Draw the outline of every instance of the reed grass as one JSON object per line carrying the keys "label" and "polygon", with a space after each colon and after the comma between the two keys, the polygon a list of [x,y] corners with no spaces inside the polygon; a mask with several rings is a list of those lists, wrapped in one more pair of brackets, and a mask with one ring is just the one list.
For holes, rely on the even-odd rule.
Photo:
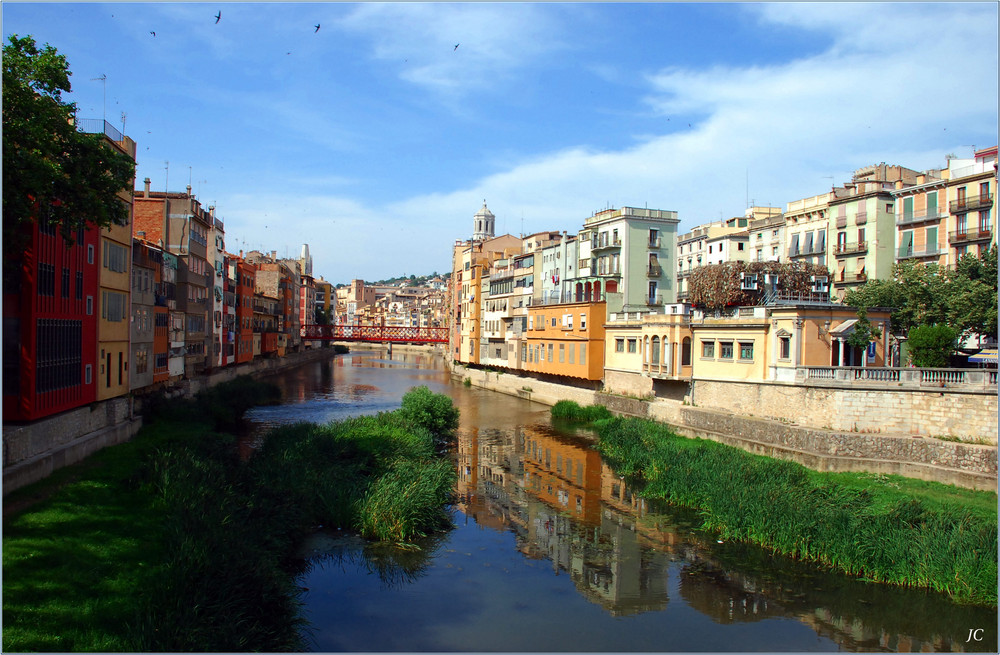
{"label": "reed grass", "polygon": [[582,406],[573,401],[563,400],[558,402],[551,408],[551,416],[556,419],[560,419],[574,422],[591,423],[601,420],[611,418],[612,414],[607,408],[601,405],[596,405]]}
{"label": "reed grass", "polygon": [[754,543],[796,558],[816,562],[868,580],[943,592],[959,603],[997,606],[997,497],[994,493],[968,490],[894,476],[814,472],[796,463],[759,456],[717,442],[679,437],[664,425],[649,420],[619,417],[594,423],[599,435],[598,448],[615,471],[643,485],[643,495],[700,510],[704,527],[717,533],[720,538]]}
{"label": "reed grass", "polygon": [[[294,555],[301,539],[320,525],[358,530],[370,538],[404,542],[447,526],[445,507],[456,473],[438,453],[437,440],[449,438],[440,420],[444,406],[439,397],[421,392],[410,413],[398,411],[321,426],[301,424],[275,430],[247,463],[238,459],[233,436],[214,431],[217,425],[238,423],[249,398],[268,399],[272,392],[241,381],[227,389],[240,394],[232,412],[210,412],[211,405],[228,402],[226,389],[189,401],[154,403],[150,412],[156,416],[132,441],[108,448],[11,497],[47,495],[47,499],[3,521],[3,650],[8,651],[285,651],[305,649],[299,588],[294,583],[306,564]],[[439,432],[433,434],[423,420],[434,422]]]}

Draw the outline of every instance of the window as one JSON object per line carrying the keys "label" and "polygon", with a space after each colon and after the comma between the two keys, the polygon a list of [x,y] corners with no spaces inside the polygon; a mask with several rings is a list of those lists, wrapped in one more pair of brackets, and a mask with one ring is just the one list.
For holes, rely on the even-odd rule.
{"label": "window", "polygon": [[61,292],[61,296],[64,298],[70,298],[70,272],[68,268],[62,267]]}
{"label": "window", "polygon": [[987,232],[991,230],[991,225],[990,214],[989,210],[984,211],[979,211],[979,230],[982,232]]}
{"label": "window", "polygon": [[742,242],[738,242],[737,245],[738,251],[743,251],[744,249],[745,244]]}
{"label": "window", "polygon": [[90,244],[87,247],[87,264],[94,264],[94,245]]}
{"label": "window", "polygon": [[565,344],[559,344],[558,359],[559,363],[565,363]]}
{"label": "window", "polygon": [[625,342],[624,338],[617,338],[615,341],[615,351],[620,353],[624,352],[625,346]]}
{"label": "window", "polygon": [[576,349],[574,345],[570,343],[568,354],[568,360],[569,364],[575,364],[575,357]]}
{"label": "window", "polygon": [[548,344],[547,353],[547,361],[550,363],[554,362],[553,361],[554,349],[554,344],[549,343],[551,344]]}
{"label": "window", "polygon": [[714,341],[702,341],[702,358],[714,358]]}
{"label": "window", "polygon": [[865,228],[858,228],[858,242],[859,246],[866,243],[866,235]]}
{"label": "window", "polygon": [[86,299],[86,315],[93,315],[93,296],[88,295]]}
{"label": "window", "polygon": [[628,353],[637,353],[637,339],[628,339]]}
{"label": "window", "polygon": [[740,360],[748,361],[753,359],[753,342],[739,342],[740,354]]}
{"label": "window", "polygon": [[585,331],[586,327],[586,314],[582,313],[580,315],[580,329]]}
{"label": "window", "polygon": [[103,258],[103,267],[113,272],[126,272],[126,260],[127,252],[125,248],[118,244],[104,239]]}
{"label": "window", "polygon": [[55,268],[52,264],[40,263],[38,265],[37,282],[38,294],[44,296],[55,296]]}
{"label": "window", "polygon": [[586,365],[586,353],[587,343],[580,343],[580,355],[579,359],[581,367]]}
{"label": "window", "polygon": [[790,337],[784,336],[779,337],[779,358],[784,360],[790,359]]}
{"label": "window", "polygon": [[36,393],[43,393],[80,385],[83,344],[82,337],[82,320],[38,319],[36,326],[37,353],[36,368]]}
{"label": "window", "polygon": [[719,357],[722,359],[733,359],[734,352],[733,347],[733,341],[720,341],[719,344],[720,348],[720,352]]}
{"label": "window", "polygon": [[551,319],[551,327],[556,327],[557,325],[557,319],[554,315]]}
{"label": "window", "polygon": [[75,292],[75,296],[78,301],[83,299],[83,272],[77,272],[76,275]]}
{"label": "window", "polygon": [[121,293],[105,291],[102,291],[102,312],[101,317],[110,322],[117,322],[124,321],[126,317],[126,295]]}

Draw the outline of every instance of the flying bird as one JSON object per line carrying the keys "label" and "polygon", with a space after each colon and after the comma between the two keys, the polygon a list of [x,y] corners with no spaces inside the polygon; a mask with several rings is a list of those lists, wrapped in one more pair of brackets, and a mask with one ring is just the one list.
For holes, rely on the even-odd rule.
{"label": "flying bird", "polygon": [[458,49],[456,48],[458,48],[460,44],[456,44],[454,47],[453,51]]}
{"label": "flying bird", "polygon": [[150,31],[150,34],[155,37],[156,35],[155,31]]}
{"label": "flying bird", "polygon": [[215,16],[216,20],[216,24],[220,21],[221,17],[221,9],[218,14]]}
{"label": "flying bird", "polygon": [[315,25],[315,29],[314,33],[318,32],[320,28],[320,24],[316,24],[318,25]]}

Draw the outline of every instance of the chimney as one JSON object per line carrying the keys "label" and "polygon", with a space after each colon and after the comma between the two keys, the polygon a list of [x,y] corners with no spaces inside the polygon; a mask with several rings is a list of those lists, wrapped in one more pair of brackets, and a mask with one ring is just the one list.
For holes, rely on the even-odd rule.
{"label": "chimney", "polygon": [[239,257],[242,259],[244,255],[244,251],[241,249],[239,252]]}
{"label": "chimney", "polygon": [[149,177],[144,178],[144,199],[149,197],[151,181]]}
{"label": "chimney", "polygon": [[276,254],[277,254],[276,250],[272,250],[271,253],[271,259],[276,261],[277,259]]}
{"label": "chimney", "polygon": [[191,198],[191,192],[192,188],[190,184],[186,186],[187,197]]}

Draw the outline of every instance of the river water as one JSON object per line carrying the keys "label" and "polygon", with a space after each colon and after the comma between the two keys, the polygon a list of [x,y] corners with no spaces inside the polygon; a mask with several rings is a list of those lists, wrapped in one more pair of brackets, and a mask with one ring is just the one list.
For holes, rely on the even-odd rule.
{"label": "river water", "polygon": [[273,377],[284,391],[284,405],[253,409],[249,417],[261,427],[301,421],[322,422],[398,408],[403,393],[419,384],[450,396],[462,414],[455,463],[459,474],[453,529],[410,550],[372,546],[346,533],[318,532],[304,547],[310,565],[301,579],[311,647],[316,651],[568,651],[572,652],[839,651],[997,651],[997,611],[957,606],[940,595],[867,583],[738,543],[723,543],[697,530],[698,516],[690,510],[662,507],[639,496],[601,460],[588,431],[552,425],[547,406],[453,382],[438,356],[396,351],[391,357],[384,351],[359,351],[311,364]]}

